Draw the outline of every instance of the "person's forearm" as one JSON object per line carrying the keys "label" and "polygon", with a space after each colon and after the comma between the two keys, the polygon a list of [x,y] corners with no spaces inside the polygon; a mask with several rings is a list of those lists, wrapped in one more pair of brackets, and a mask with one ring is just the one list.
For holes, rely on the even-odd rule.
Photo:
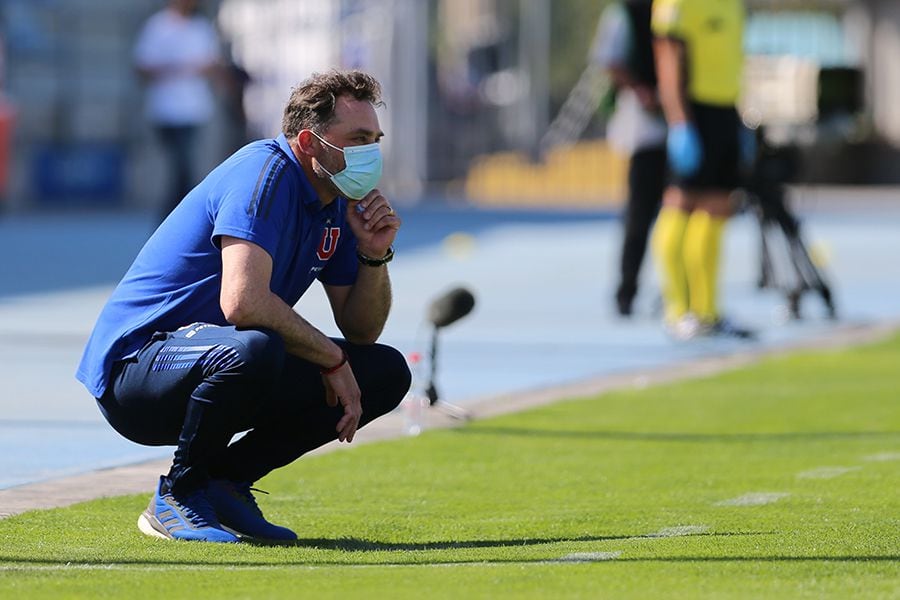
{"label": "person's forearm", "polygon": [[232,324],[239,327],[260,327],[270,329],[281,336],[289,353],[324,367],[332,367],[341,361],[343,354],[342,349],[326,335],[314,327],[278,296],[270,292],[255,300],[252,305],[226,314],[226,319]]}
{"label": "person's forearm", "polygon": [[338,324],[347,341],[360,344],[370,344],[376,341],[384,328],[391,306],[392,298],[390,280],[387,265],[375,267],[360,265],[356,281],[352,287],[343,308]]}
{"label": "person's forearm", "polygon": [[691,120],[686,99],[686,85],[683,62],[684,47],[682,43],[669,39],[657,39],[654,43],[654,50],[657,73],[659,100],[664,112],[666,120],[669,124],[681,123]]}

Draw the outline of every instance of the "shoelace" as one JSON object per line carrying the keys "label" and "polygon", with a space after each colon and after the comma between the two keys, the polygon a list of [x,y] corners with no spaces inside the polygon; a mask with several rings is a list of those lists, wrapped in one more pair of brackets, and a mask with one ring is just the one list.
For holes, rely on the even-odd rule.
{"label": "shoelace", "polygon": [[267,491],[252,487],[252,485],[248,483],[234,483],[234,488],[237,494],[245,504],[247,504],[254,512],[260,516],[262,516],[262,512],[258,505],[252,493],[253,491],[269,495]]}
{"label": "shoelace", "polygon": [[213,509],[203,491],[197,491],[187,495],[182,502],[172,496],[181,508],[184,515],[191,523],[197,527],[211,527],[214,520],[211,517],[214,513]]}

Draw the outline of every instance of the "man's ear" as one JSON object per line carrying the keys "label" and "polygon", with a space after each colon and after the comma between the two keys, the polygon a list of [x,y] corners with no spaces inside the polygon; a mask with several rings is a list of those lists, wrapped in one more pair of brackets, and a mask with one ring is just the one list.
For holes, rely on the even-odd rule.
{"label": "man's ear", "polygon": [[302,153],[309,156],[317,156],[320,148],[319,149],[318,141],[309,129],[304,129],[299,132],[295,138],[297,146]]}

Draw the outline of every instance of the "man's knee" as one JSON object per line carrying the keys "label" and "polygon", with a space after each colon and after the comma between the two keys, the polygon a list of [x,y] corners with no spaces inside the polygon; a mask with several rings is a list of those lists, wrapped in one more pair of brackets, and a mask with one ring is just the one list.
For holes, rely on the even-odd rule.
{"label": "man's knee", "polygon": [[277,333],[265,329],[234,330],[233,343],[220,343],[207,355],[204,366],[206,377],[224,373],[239,375],[243,378],[268,383],[274,382],[283,369],[285,353],[284,341]]}
{"label": "man's knee", "polygon": [[372,348],[377,357],[374,361],[379,371],[380,385],[382,392],[382,406],[383,414],[389,412],[398,406],[410,388],[412,376],[405,358],[402,353],[392,347],[376,343]]}
{"label": "man's knee", "polygon": [[263,379],[275,379],[281,372],[283,368],[285,355],[285,345],[280,335],[270,330],[264,329],[249,329],[247,330],[238,330],[239,339],[243,347],[241,353],[244,364],[243,371],[248,375]]}

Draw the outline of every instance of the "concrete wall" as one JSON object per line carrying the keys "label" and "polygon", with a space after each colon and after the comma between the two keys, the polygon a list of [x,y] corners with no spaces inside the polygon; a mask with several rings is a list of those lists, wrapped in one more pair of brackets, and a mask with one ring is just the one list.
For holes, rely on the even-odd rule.
{"label": "concrete wall", "polygon": [[864,62],[867,72],[867,99],[871,109],[875,130],[879,136],[892,145],[900,146],[900,73],[900,4],[893,0],[869,0],[865,2],[858,2],[852,10],[853,18],[858,21],[858,27],[867,42],[864,46]]}

